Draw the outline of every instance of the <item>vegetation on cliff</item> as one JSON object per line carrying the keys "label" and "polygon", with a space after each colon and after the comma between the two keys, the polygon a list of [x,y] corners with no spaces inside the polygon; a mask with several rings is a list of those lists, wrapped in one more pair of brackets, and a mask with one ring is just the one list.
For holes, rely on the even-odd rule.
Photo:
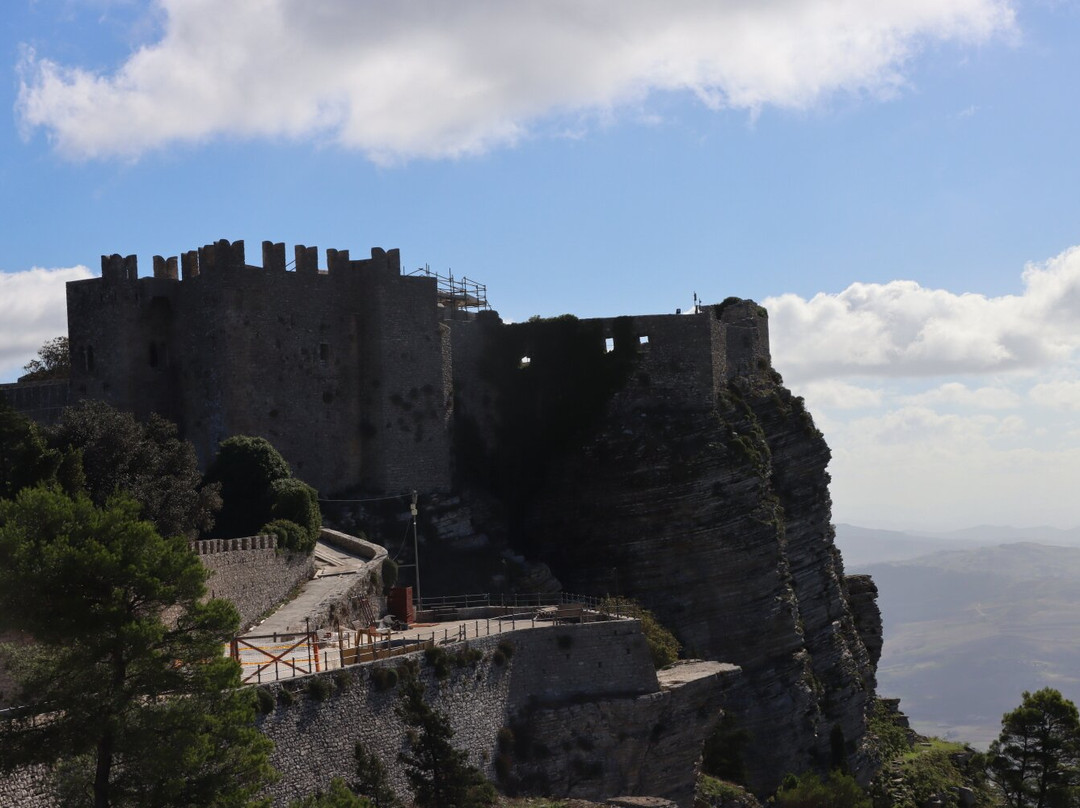
{"label": "vegetation on cliff", "polygon": [[676,662],[681,645],[673,633],[658,620],[652,612],[631,599],[619,597],[607,597],[600,602],[599,610],[630,617],[639,620],[642,632],[648,645],[653,663],[657,670]]}

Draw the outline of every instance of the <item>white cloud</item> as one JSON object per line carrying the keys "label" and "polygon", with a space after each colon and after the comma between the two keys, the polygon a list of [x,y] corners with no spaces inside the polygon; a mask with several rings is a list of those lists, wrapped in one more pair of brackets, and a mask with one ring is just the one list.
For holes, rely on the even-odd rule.
{"label": "white cloud", "polygon": [[158,0],[164,23],[162,38],[137,49],[115,72],[96,72],[27,53],[18,110],[25,131],[44,127],[60,151],[74,157],[134,156],[172,142],[193,142],[224,135],[247,137],[324,137],[363,151],[378,161],[471,154],[525,137],[543,118],[604,116],[662,91],[690,91],[709,107],[756,111],[767,105],[803,109],[838,91],[888,96],[904,85],[904,62],[927,41],[981,42],[1014,28],[1012,0],[798,0],[687,0],[670,3],[624,0],[501,3],[479,0],[446,3],[433,0],[388,4],[357,0],[233,0]]}
{"label": "white cloud", "polygon": [[799,389],[799,393],[804,396],[812,412],[818,408],[830,410],[848,410],[872,408],[881,406],[883,395],[881,390],[862,387],[837,380],[819,380],[807,384]]}
{"label": "white cloud", "polygon": [[1051,381],[1034,385],[1029,393],[1030,400],[1039,405],[1060,410],[1080,411],[1080,381]]}
{"label": "white cloud", "polygon": [[1014,409],[1021,406],[1022,397],[1013,391],[1003,387],[987,386],[972,388],[958,382],[950,382],[919,394],[909,397],[909,403],[933,406],[937,404],[959,407],[968,407],[980,410]]}
{"label": "white cloud", "polygon": [[1080,525],[1080,508],[1071,490],[1080,474],[1080,247],[1074,247],[1047,261],[1023,268],[1021,294],[995,297],[924,288],[912,281],[853,285],[838,294],[819,294],[808,300],[790,294],[767,300],[774,363],[795,391],[802,394],[832,450],[831,476],[835,519],[867,525],[943,529],[986,523]]}
{"label": "white cloud", "polygon": [[20,272],[8,273],[0,272],[0,380],[12,380],[21,373],[21,369],[47,340],[67,333],[65,283],[92,277],[90,270],[82,265],[71,268],[50,269],[36,268]]}
{"label": "white cloud", "polygon": [[1073,247],[1045,263],[1028,265],[1023,272],[1023,294],[992,297],[925,288],[912,281],[895,281],[884,284],[854,284],[838,294],[819,294],[808,300],[789,294],[762,301],[769,310],[774,363],[789,380],[801,381],[848,376],[915,377],[1036,370],[1070,358],[1080,344],[1080,247]]}

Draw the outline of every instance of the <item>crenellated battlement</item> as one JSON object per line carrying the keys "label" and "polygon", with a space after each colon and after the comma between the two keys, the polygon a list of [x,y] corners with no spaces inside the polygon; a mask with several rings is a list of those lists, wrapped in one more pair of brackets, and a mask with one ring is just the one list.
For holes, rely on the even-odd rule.
{"label": "crenellated battlement", "polygon": [[[286,244],[262,241],[262,266],[247,264],[246,259],[245,241],[221,239],[217,241],[172,257],[153,255],[153,278],[162,280],[181,281],[193,279],[205,274],[224,274],[238,270],[263,270],[268,273],[286,273],[291,271],[302,276],[327,276],[335,273],[362,272],[382,278],[399,277],[401,270],[399,249],[388,250],[372,247],[370,259],[351,260],[349,250],[326,249],[325,269],[319,268],[319,248],[314,246],[294,245],[292,262],[286,262]],[[101,279],[109,283],[129,282],[139,280],[137,256],[113,254],[101,257]]]}
{"label": "crenellated battlement", "polygon": [[[733,299],[683,313],[505,323],[487,305],[486,287],[468,279],[442,278],[426,269],[402,275],[399,250],[370,249],[370,257],[355,260],[348,250],[328,248],[321,266],[319,247],[262,241],[261,266],[248,263],[245,242],[222,239],[173,257],[153,256],[153,276],[139,278],[137,256],[103,255],[101,278],[71,282],[67,289],[72,399],[97,397],[144,418],[154,411],[176,422],[205,465],[223,439],[236,434],[261,435],[275,444],[300,476],[326,493],[357,486],[372,492],[448,491],[453,485],[455,424],[473,422],[485,441],[493,442],[504,414],[497,411],[508,389],[549,409],[583,397],[599,409],[614,390],[641,409],[701,411],[714,407],[734,378],[767,384],[771,378],[767,312],[752,301]],[[567,421],[580,416],[572,406],[566,408]]]}

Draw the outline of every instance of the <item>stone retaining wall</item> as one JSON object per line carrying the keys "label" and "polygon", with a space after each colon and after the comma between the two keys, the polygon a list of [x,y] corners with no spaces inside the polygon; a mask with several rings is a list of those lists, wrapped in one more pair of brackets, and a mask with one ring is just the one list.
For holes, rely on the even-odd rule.
{"label": "stone retaining wall", "polygon": [[[439,681],[421,653],[262,686],[272,698],[273,709],[257,718],[258,728],[276,744],[271,762],[284,776],[267,791],[279,808],[328,785],[332,777],[355,778],[354,747],[359,740],[383,761],[399,794],[409,796],[397,755],[406,747],[405,727],[393,709],[399,698],[397,686],[378,686],[376,670],[398,668],[407,658],[417,661],[429,704],[447,716],[455,732],[454,745],[469,752],[470,761],[503,790],[527,794],[600,800],[615,795],[663,796],[687,807],[691,804],[696,762],[704,741],[718,719],[725,692],[739,675],[737,667],[698,662],[704,670],[659,681],[649,662],[637,621],[625,621],[521,630],[472,641],[468,647],[482,651],[482,659],[462,665],[451,664],[449,677]],[[0,805],[18,805],[22,808],[54,808],[47,768],[26,768],[0,778]],[[329,684],[330,694],[319,701],[311,683],[320,680]],[[442,646],[452,656],[464,645]]]}
{"label": "stone retaining wall", "polygon": [[263,615],[281,602],[298,586],[313,576],[313,558],[307,554],[288,552],[277,553],[275,537],[261,535],[250,537],[196,541],[191,543],[191,547],[211,574],[206,586],[210,596],[228,600],[234,604],[240,613],[242,629],[252,625]]}
{"label": "stone retaining wall", "polygon": [[[692,793],[695,765],[705,738],[718,719],[724,690],[739,671],[718,665],[689,682],[661,690],[636,620],[522,630],[473,641],[469,646],[483,652],[482,660],[462,667],[450,665],[450,675],[440,682],[419,653],[408,657],[419,661],[428,703],[447,716],[455,732],[454,744],[470,753],[470,762],[501,787],[526,793],[597,799],[613,795],[640,794],[669,797],[688,807]],[[405,747],[405,728],[393,709],[398,700],[397,688],[379,689],[371,673],[380,668],[399,668],[402,658],[267,685],[276,707],[257,721],[262,732],[276,743],[272,761],[284,776],[269,790],[276,807],[327,786],[333,777],[354,778],[353,748],[358,740],[381,759],[391,775],[392,785],[404,797],[410,796],[397,757]],[[332,685],[332,694],[322,702],[309,695],[312,679],[326,678]],[[509,748],[499,748],[498,734],[505,727],[516,739]],[[503,665],[496,661],[497,646],[508,643],[513,652]],[[445,646],[450,655],[463,646]],[[280,695],[289,689],[293,703]]]}
{"label": "stone retaining wall", "polygon": [[19,806],[19,808],[56,808],[57,802],[52,791],[49,767],[38,765],[22,768],[0,775],[0,806]]}

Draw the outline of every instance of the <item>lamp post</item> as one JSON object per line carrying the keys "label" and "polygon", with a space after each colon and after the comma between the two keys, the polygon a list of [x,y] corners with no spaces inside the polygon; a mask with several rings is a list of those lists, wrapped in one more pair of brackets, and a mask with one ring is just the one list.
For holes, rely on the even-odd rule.
{"label": "lamp post", "polygon": [[420,569],[418,548],[417,527],[417,518],[418,510],[417,506],[418,496],[417,491],[413,489],[412,496],[412,501],[410,506],[414,543],[415,580],[416,586],[416,608],[419,610],[421,603],[420,580]]}

